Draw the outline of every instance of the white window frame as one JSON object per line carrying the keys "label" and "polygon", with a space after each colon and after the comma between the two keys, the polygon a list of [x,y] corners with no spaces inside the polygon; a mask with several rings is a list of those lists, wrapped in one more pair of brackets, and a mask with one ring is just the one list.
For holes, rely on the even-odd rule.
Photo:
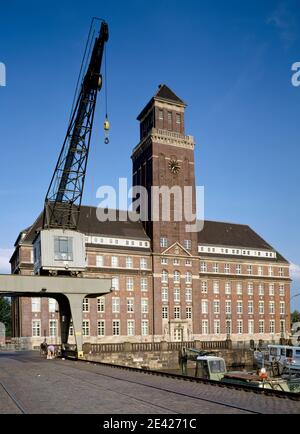
{"label": "white window frame", "polygon": [[40,337],[41,335],[41,320],[39,319],[35,319],[33,320],[32,321],[32,337]]}
{"label": "white window frame", "polygon": [[105,336],[105,320],[101,320],[103,319],[97,321],[97,335],[98,337]]}

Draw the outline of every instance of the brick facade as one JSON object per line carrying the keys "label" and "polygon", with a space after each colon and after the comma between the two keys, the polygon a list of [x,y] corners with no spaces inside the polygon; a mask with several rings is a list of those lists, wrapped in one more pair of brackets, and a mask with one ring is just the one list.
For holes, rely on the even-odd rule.
{"label": "brick facade", "polygon": [[[90,299],[83,304],[84,342],[145,342],[165,340],[221,340],[229,337],[234,340],[264,339],[276,340],[289,334],[290,316],[290,283],[288,262],[266,242],[247,226],[205,221],[203,232],[186,232],[186,220],[174,221],[174,202],[171,201],[171,221],[137,222],[133,233],[129,222],[119,222],[124,230],[117,233],[113,227],[96,221],[87,222],[89,215],[95,214],[95,208],[89,208],[80,230],[86,234],[87,267],[84,276],[97,276],[113,278],[113,293],[104,296],[104,305],[96,299]],[[152,205],[151,186],[169,186],[192,187],[193,195],[191,210],[196,211],[193,137],[184,135],[184,112],[186,105],[167,88],[163,85],[138,117],[140,124],[140,143],[133,149],[133,185],[141,185],[147,188],[149,195],[149,211]],[[49,312],[49,299],[41,299],[39,312],[30,298],[21,298],[13,302],[15,335],[26,337],[36,347],[46,335],[48,341],[59,343],[59,315],[57,306],[54,312]],[[32,235],[39,221],[19,235],[11,261],[13,273],[33,274]],[[56,336],[50,337],[50,322],[56,320]],[[172,171],[170,165],[171,161],[179,163],[179,171]],[[109,241],[103,241],[102,236],[111,237]],[[33,337],[33,324],[37,335]],[[127,245],[121,247],[120,239]],[[36,327],[40,323],[38,333]]]}

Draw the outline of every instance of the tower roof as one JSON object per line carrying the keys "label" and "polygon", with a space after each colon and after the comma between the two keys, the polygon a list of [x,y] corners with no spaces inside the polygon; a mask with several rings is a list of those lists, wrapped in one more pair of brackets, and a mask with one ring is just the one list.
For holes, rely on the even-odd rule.
{"label": "tower roof", "polygon": [[186,107],[186,103],[177,96],[169,87],[164,84],[160,84],[156,93],[151,99],[145,107],[138,116],[136,120],[141,120],[148,111],[155,101],[169,102],[169,103]]}
{"label": "tower roof", "polygon": [[161,99],[173,102],[175,102],[178,104],[186,106],[184,105],[186,105],[170,88],[164,84],[163,85],[159,85],[159,88],[155,96],[154,95],[154,99]]}

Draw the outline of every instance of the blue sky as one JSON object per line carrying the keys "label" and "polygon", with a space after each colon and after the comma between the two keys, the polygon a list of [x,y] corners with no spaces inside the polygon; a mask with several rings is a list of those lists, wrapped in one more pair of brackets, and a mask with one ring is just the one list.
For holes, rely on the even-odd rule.
{"label": "blue sky", "polygon": [[[292,273],[295,278],[292,293],[300,292],[300,241],[299,218],[300,210],[299,187],[300,88],[291,86],[291,65],[300,60],[300,0],[281,1],[273,0],[211,0],[93,1],[16,1],[1,3],[0,26],[0,62],[6,63],[7,87],[0,87],[0,140],[1,146],[0,199],[2,206],[0,217],[0,270],[7,271],[7,257],[19,231],[30,224],[42,208],[45,195],[65,133],[77,77],[91,18],[98,15],[109,22],[110,36],[108,47],[108,106],[111,125],[110,145],[103,144],[104,94],[99,95],[85,192],[84,203],[97,204],[95,189],[102,184],[117,186],[119,176],[131,178],[131,150],[138,142],[138,126],[136,116],[156,90],[159,83],[165,83],[187,102],[186,119],[186,132],[194,136],[196,143],[196,184],[205,186],[205,218],[248,224],[293,263]],[[292,300],[292,307],[300,308],[300,297]]]}

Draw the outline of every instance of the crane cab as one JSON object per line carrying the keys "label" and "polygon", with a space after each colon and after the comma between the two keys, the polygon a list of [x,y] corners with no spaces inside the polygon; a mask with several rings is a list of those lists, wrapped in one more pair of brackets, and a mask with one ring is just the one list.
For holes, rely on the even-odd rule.
{"label": "crane cab", "polygon": [[226,367],[224,359],[220,357],[212,356],[198,356],[196,359],[196,368],[195,377],[207,379],[220,381],[224,376],[226,372]]}
{"label": "crane cab", "polygon": [[39,232],[33,244],[34,258],[34,274],[67,275],[71,275],[76,276],[81,274],[86,268],[86,259],[85,238],[84,234],[73,230],[57,229],[44,229]]}

